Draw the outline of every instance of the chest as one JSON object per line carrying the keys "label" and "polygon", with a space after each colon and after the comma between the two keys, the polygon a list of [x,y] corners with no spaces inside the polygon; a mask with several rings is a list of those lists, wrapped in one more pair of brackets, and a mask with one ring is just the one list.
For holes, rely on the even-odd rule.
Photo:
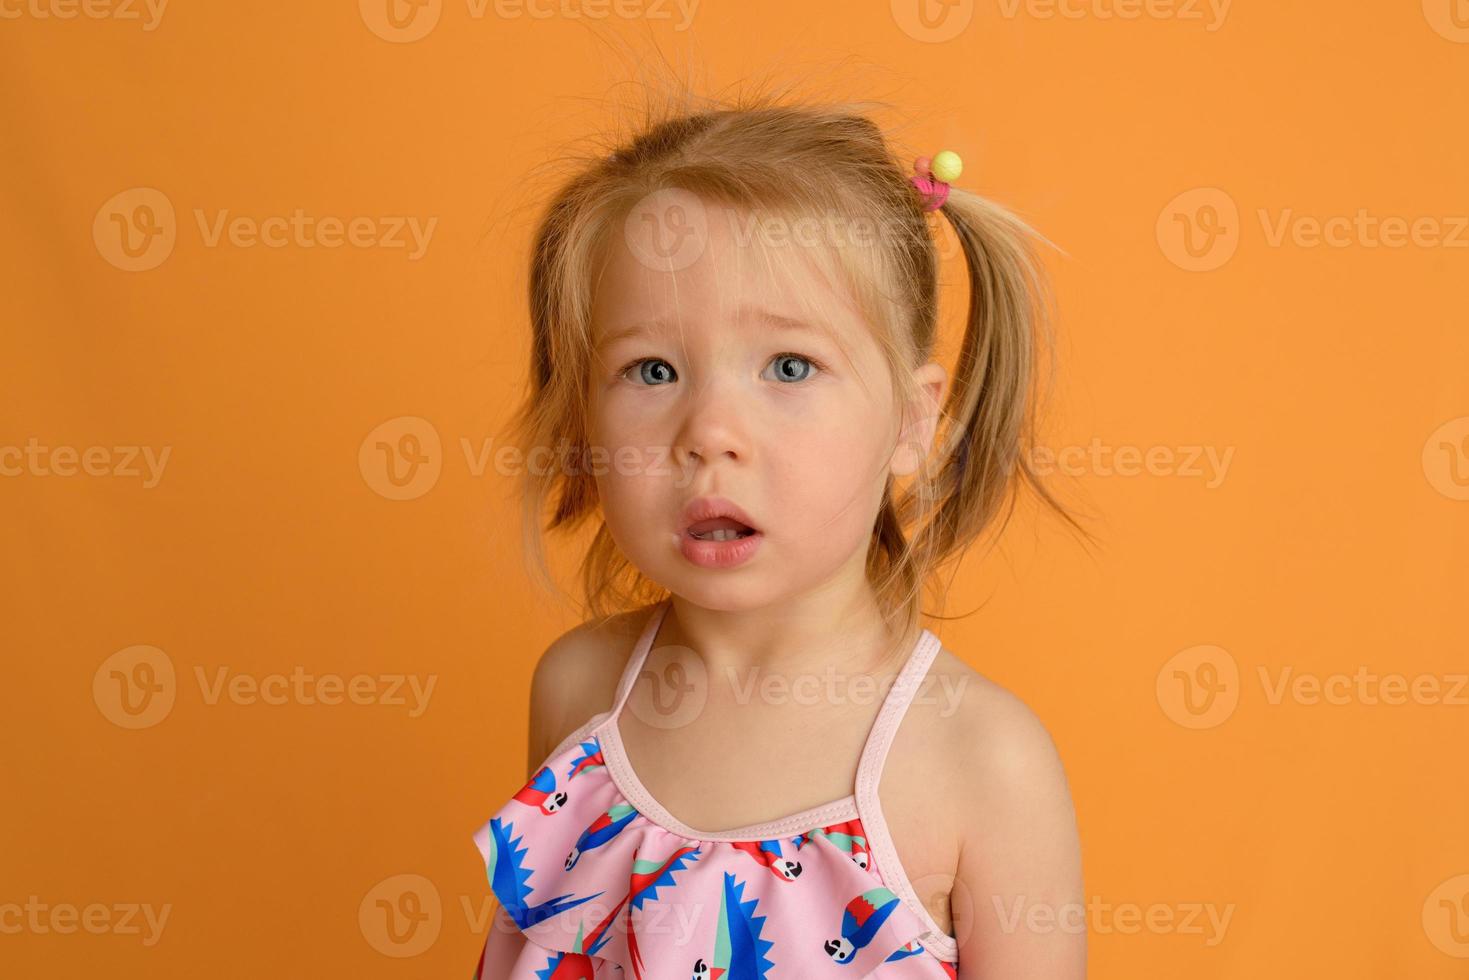
{"label": "chest", "polygon": [[[618,724],[624,756],[646,791],[683,824],[710,832],[724,834],[851,798],[869,729],[877,711],[877,705],[790,705],[707,704],[683,720],[660,713],[656,702],[633,695]],[[881,814],[902,869],[882,869],[885,876],[901,872],[912,883],[916,896],[943,929],[951,930],[950,897],[958,861],[958,837],[943,789],[942,758],[922,717],[913,717],[900,726],[884,759],[878,792]]]}

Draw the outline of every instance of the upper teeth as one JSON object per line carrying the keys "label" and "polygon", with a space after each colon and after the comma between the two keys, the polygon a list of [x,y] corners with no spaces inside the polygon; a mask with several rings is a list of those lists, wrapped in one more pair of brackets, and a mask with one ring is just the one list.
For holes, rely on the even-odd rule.
{"label": "upper teeth", "polygon": [[740,537],[740,532],[728,529],[718,529],[708,532],[696,532],[694,536],[704,539],[719,541],[724,541],[734,539]]}

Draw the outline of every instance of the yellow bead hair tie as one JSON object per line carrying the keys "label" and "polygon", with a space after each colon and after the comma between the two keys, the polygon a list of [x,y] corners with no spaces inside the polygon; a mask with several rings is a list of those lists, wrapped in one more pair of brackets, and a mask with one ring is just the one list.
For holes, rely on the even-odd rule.
{"label": "yellow bead hair tie", "polygon": [[924,211],[933,211],[942,207],[947,200],[951,182],[956,181],[962,173],[963,163],[958,154],[950,150],[942,150],[932,158],[921,156],[914,161],[914,175],[909,179],[924,197]]}

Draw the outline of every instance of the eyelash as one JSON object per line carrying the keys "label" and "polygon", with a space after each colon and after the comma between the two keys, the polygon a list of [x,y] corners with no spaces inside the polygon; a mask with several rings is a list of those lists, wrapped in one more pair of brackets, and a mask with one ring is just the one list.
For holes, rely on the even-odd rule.
{"label": "eyelash", "polygon": [[[808,355],[792,351],[785,351],[773,355],[768,363],[776,361],[782,358],[795,358],[809,362],[817,374],[825,372],[827,368],[821,361]],[[647,362],[654,361],[662,361],[667,364],[666,359],[655,357],[641,357],[630,362],[617,372],[617,378],[625,379],[629,372]],[[812,379],[808,377],[800,381],[790,382],[784,386],[800,385],[808,382]],[[639,385],[647,387],[656,387],[661,385]]]}

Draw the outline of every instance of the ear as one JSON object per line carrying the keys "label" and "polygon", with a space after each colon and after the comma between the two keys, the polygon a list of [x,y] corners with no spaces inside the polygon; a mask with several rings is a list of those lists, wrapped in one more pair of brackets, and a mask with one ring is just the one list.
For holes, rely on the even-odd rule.
{"label": "ear", "polygon": [[929,362],[913,370],[913,377],[918,393],[917,398],[906,405],[898,440],[890,464],[892,475],[907,476],[917,471],[931,450],[948,381],[947,371],[938,362]]}

